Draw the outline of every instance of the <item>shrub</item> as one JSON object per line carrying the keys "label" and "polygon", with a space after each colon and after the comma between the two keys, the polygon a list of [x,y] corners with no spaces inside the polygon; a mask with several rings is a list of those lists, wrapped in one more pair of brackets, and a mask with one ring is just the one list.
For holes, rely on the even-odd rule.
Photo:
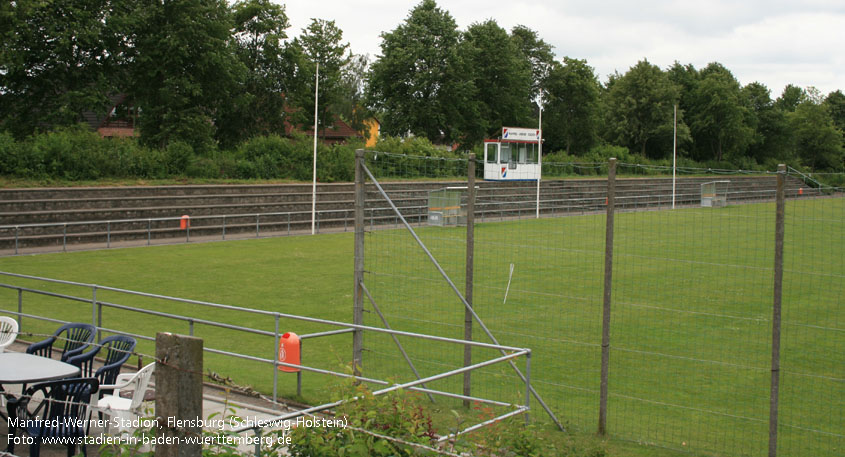
{"label": "shrub", "polygon": [[28,151],[28,159],[24,167],[31,176],[40,177],[58,178],[70,180],[89,180],[98,179],[102,174],[102,164],[107,160],[103,154],[102,141],[98,134],[89,130],[84,124],[70,127],[64,127],[48,133],[32,137]]}
{"label": "shrub", "polygon": [[193,148],[187,143],[180,141],[176,141],[169,144],[166,149],[166,155],[167,173],[170,175],[180,175],[186,173],[188,167],[194,154]]}
{"label": "shrub", "polygon": [[20,152],[21,145],[17,143],[12,135],[6,132],[0,132],[0,175],[6,176],[17,175],[19,172],[18,160],[21,155]]}
{"label": "shrub", "polygon": [[[345,417],[348,422],[348,427],[339,429],[323,427],[314,428],[300,427],[293,429],[290,435],[292,442],[287,451],[289,455],[296,457],[333,457],[339,455],[354,457],[363,457],[432,455],[421,448],[381,438],[355,430],[351,428],[370,430],[376,434],[397,438],[405,442],[431,446],[435,436],[430,416],[421,405],[418,395],[397,391],[376,397],[362,385],[354,386],[348,383],[343,390],[346,394],[346,401],[358,396],[358,401],[348,401],[337,408],[338,417]],[[277,446],[268,450],[272,453],[281,454],[281,448]]]}

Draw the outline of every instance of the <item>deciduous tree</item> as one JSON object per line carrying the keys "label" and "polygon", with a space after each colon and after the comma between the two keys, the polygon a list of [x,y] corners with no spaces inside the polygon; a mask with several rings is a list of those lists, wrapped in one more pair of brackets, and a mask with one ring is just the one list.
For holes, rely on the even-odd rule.
{"label": "deciduous tree", "polygon": [[754,131],[753,141],[749,144],[747,155],[762,164],[768,161],[788,162],[793,151],[791,144],[792,139],[790,134],[788,122],[785,111],[776,106],[771,98],[769,89],[764,85],[758,82],[754,82],[747,85],[742,89],[742,93],[750,112],[749,125],[753,127]]}
{"label": "deciduous tree", "polygon": [[745,154],[747,146],[753,141],[754,130],[748,125],[750,113],[741,94],[741,88],[738,82],[725,67],[717,63],[712,63],[700,72],[700,79],[693,90],[688,115],[688,120],[695,146],[696,156],[699,160],[714,159],[721,162],[726,154],[741,156]]}
{"label": "deciduous tree", "polygon": [[120,52],[115,48],[119,41],[113,20],[116,6],[112,0],[17,0],[3,2],[0,6],[0,128],[8,130],[20,138],[37,131],[80,122],[82,112],[87,111],[105,114],[109,95],[115,91],[113,75],[118,67]]}
{"label": "deciduous tree", "polygon": [[[318,115],[318,130],[324,134],[327,127],[333,124],[334,107],[342,96],[342,80],[344,67],[348,64],[350,57],[347,53],[350,44],[343,42],[343,33],[332,20],[313,19],[311,23],[303,30],[302,34],[293,41],[292,46],[297,65],[296,76],[297,89],[289,98],[293,104],[300,109],[296,114],[297,123],[306,124],[314,120],[314,99],[315,89],[319,90]],[[315,74],[319,62],[319,87],[315,88],[316,81]]]}
{"label": "deciduous tree", "polygon": [[807,100],[800,103],[789,116],[790,126],[794,135],[796,151],[803,164],[814,171],[842,171],[845,167],[845,150],[843,150],[843,134],[836,127],[826,106],[813,100]]}
{"label": "deciduous tree", "polygon": [[670,139],[673,132],[673,107],[679,96],[679,90],[662,70],[646,60],[642,60],[632,67],[624,75],[611,78],[604,103],[607,141],[623,146],[627,146],[644,155],[657,158],[665,157],[671,154],[671,150],[649,148],[650,143],[663,139]]}
{"label": "deciduous tree", "polygon": [[368,98],[373,106],[384,113],[382,130],[388,134],[397,136],[411,134],[425,137],[435,142],[460,140],[466,128],[477,122],[480,110],[475,102],[475,87],[471,79],[466,77],[470,70],[462,59],[459,50],[461,36],[455,21],[449,13],[439,8],[434,0],[424,0],[413,8],[405,21],[393,30],[382,34],[381,56],[371,67]]}
{"label": "deciduous tree", "polygon": [[469,66],[469,75],[475,86],[475,98],[481,111],[475,128],[465,129],[463,141],[473,143],[500,132],[503,126],[524,126],[528,124],[533,103],[531,97],[532,74],[530,63],[505,30],[492,20],[473,24],[465,32],[461,49],[465,63]]}
{"label": "deciduous tree", "polygon": [[537,32],[525,26],[517,25],[511,31],[511,38],[516,44],[531,67],[532,76],[531,95],[532,100],[536,99],[541,93],[543,83],[551,70],[558,64],[555,60],[552,46],[540,38]]}
{"label": "deciduous tree", "polygon": [[565,149],[568,155],[574,151],[586,152],[595,144],[598,136],[598,119],[599,83],[592,67],[587,64],[586,60],[582,60],[565,57],[562,65],[555,66],[546,78],[544,86],[544,137],[546,138],[549,150]]}
{"label": "deciduous tree", "polygon": [[285,41],[289,22],[283,6],[274,3],[269,0],[242,0],[232,5],[234,51],[238,60],[245,68],[242,78],[229,99],[225,101],[218,118],[217,135],[223,145],[230,146],[257,135],[280,134],[284,132],[284,95],[289,88],[291,70],[290,59],[285,58]]}
{"label": "deciduous tree", "polygon": [[129,38],[135,43],[132,67],[132,91],[141,110],[140,122],[142,139],[145,143],[162,147],[174,141],[186,142],[199,152],[214,147],[215,124],[224,101],[233,96],[236,83],[244,72],[244,66],[237,60],[231,47],[230,32],[233,24],[225,0],[170,0],[162,2],[140,2],[132,13],[136,23],[134,32]]}

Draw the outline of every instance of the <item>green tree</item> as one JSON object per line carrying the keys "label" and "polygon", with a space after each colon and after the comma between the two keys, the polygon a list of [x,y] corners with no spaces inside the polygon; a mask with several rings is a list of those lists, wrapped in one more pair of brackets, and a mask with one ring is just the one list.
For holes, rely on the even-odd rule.
{"label": "green tree", "polygon": [[142,141],[162,148],[173,141],[188,143],[198,152],[214,148],[215,123],[221,113],[220,107],[235,94],[236,83],[242,76],[245,67],[236,59],[231,46],[230,33],[233,24],[225,0],[169,0],[164,2],[140,2],[131,14],[135,22],[135,33],[127,38],[135,42],[132,66],[132,91],[141,110],[140,120]]}
{"label": "green tree", "polygon": [[480,111],[477,125],[471,129],[466,129],[464,140],[469,143],[477,142],[500,131],[503,126],[524,126],[528,123],[532,105],[531,94],[532,75],[529,61],[525,59],[521,51],[505,30],[492,20],[473,24],[465,32],[462,47],[463,59],[470,69],[470,73],[476,89],[475,95]]}
{"label": "green tree", "polygon": [[562,65],[554,66],[545,81],[545,94],[542,98],[544,102],[544,134],[549,150],[565,149],[567,154],[571,154],[573,149],[584,152],[588,150],[596,143],[598,136],[598,106],[600,87],[593,69],[583,60],[564,57]]}
{"label": "green tree", "polygon": [[367,78],[369,67],[369,55],[353,54],[342,70],[342,76],[340,86],[341,95],[335,105],[338,115],[354,129],[361,131],[365,129],[364,121],[372,115],[371,111],[366,107],[365,98]]}
{"label": "green tree", "polygon": [[712,63],[700,72],[700,78],[692,93],[688,119],[691,132],[695,145],[695,157],[700,160],[712,158],[721,162],[726,154],[736,157],[745,155],[747,146],[754,140],[754,130],[748,125],[750,113],[741,94],[741,87],[730,71],[720,64]]}
{"label": "green tree", "polygon": [[[325,128],[333,124],[334,109],[343,95],[343,71],[350,59],[347,51],[349,47],[348,43],[343,43],[343,34],[334,21],[314,19],[292,43],[293,51],[298,67],[296,72],[297,90],[291,94],[289,98],[292,104],[301,109],[294,115],[297,124],[308,124],[314,120],[314,101],[315,88],[319,91],[318,112],[318,131],[325,133]],[[319,77],[314,77],[319,63]],[[314,87],[318,80],[318,88]]]}
{"label": "green tree", "polygon": [[837,90],[832,92],[826,97],[824,102],[833,120],[834,124],[845,135],[845,95],[841,90]]}
{"label": "green tree", "polygon": [[789,83],[784,89],[780,97],[775,102],[776,106],[786,112],[794,112],[798,105],[807,100],[807,92],[803,89]]}
{"label": "green tree", "polygon": [[805,100],[799,104],[789,116],[790,124],[794,137],[796,152],[802,163],[813,171],[841,171],[845,169],[845,149],[843,149],[843,133],[836,128],[827,106],[812,100]]}
{"label": "green tree", "polygon": [[558,64],[555,60],[552,46],[540,38],[536,31],[521,25],[517,25],[511,31],[511,38],[520,50],[530,66],[532,75],[531,93],[530,98],[533,100],[540,96],[543,83],[551,70]]}
{"label": "green tree", "polygon": [[20,139],[39,130],[81,122],[83,111],[106,114],[108,96],[115,91],[111,77],[119,66],[120,52],[115,46],[118,42],[114,18],[116,3],[109,0],[18,0],[1,2],[0,7],[0,129],[7,129]]}
{"label": "green tree", "polygon": [[462,60],[459,51],[461,37],[455,21],[449,13],[439,8],[434,0],[424,0],[413,8],[405,21],[392,31],[382,34],[381,56],[370,68],[368,98],[372,106],[383,113],[382,131],[389,135],[403,136],[409,133],[427,138],[435,142],[458,140],[463,137],[465,129],[477,123],[479,108],[475,100],[475,87],[471,79],[466,77],[470,70]]}
{"label": "green tree", "polygon": [[267,0],[242,0],[232,5],[234,51],[239,61],[245,68],[242,78],[218,116],[217,137],[224,146],[230,147],[252,136],[284,133],[284,96],[290,76],[289,59],[285,59],[285,40],[289,23],[284,7]]}
{"label": "green tree", "polygon": [[[678,87],[672,83],[667,74],[646,60],[642,60],[632,67],[623,76],[611,76],[603,105],[605,112],[606,138],[609,142],[636,150],[643,155],[655,158],[662,158],[671,154],[671,148],[649,148],[650,144],[668,139],[670,145],[673,132],[673,108],[679,97]],[[683,132],[679,127],[679,139],[683,139]]]}
{"label": "green tree", "polygon": [[763,164],[767,162],[788,162],[793,149],[790,144],[792,140],[786,114],[783,110],[776,106],[770,95],[770,90],[764,85],[758,82],[754,82],[743,87],[742,93],[750,112],[749,119],[749,124],[755,131],[753,139],[748,148],[748,156]]}

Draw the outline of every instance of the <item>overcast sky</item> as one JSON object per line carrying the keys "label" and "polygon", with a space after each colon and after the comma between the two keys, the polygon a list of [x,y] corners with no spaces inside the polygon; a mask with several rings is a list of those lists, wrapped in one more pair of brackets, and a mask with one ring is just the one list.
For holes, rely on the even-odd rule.
{"label": "overcast sky", "polygon": [[[553,46],[558,59],[567,56],[586,60],[596,71],[600,81],[605,82],[614,71],[625,72],[644,57],[665,70],[677,60],[683,64],[691,63],[699,69],[716,60],[731,70],[742,85],[757,81],[766,84],[775,99],[789,83],[802,87],[815,86],[824,94],[845,88],[845,0],[743,0],[598,0],[512,1],[496,0],[437,0],[438,5],[452,15],[461,30],[473,23],[492,19],[509,31],[514,25],[524,25],[538,32],[539,36]],[[284,3],[291,23],[290,36],[297,36],[312,18],[335,20],[354,53],[370,54],[373,59],[380,54],[381,33],[395,29],[421,0],[275,0]]]}

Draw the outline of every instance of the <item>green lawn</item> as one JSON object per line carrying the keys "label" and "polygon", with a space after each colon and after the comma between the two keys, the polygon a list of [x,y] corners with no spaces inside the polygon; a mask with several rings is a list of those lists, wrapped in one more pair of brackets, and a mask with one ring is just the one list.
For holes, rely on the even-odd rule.
{"label": "green lawn", "polygon": [[[754,204],[723,208],[619,213],[616,217],[608,431],[617,438],[710,455],[765,455],[767,449],[774,242],[774,204]],[[605,224],[604,214],[552,219],[489,221],[476,226],[474,307],[502,344],[532,348],[531,380],[555,413],[572,429],[593,432],[597,423]],[[109,250],[1,258],[0,270],[341,321],[352,320],[352,233],[342,234]],[[781,455],[843,455],[845,448],[845,311],[841,307],[845,286],[845,204],[842,198],[787,202],[779,448]],[[366,283],[393,328],[460,338],[463,334],[464,307],[404,230],[376,230],[366,235]],[[273,331],[273,318],[98,291],[97,299]],[[421,237],[460,290],[464,290],[465,228],[420,228]],[[401,380],[413,377],[388,336],[365,336],[364,374]],[[210,347],[273,358],[273,338],[196,325],[195,332]],[[462,348],[404,338],[400,340],[424,376],[462,365]],[[508,367],[493,367],[473,375],[473,395],[520,402],[524,391]],[[307,341],[302,362],[322,368],[341,370],[351,356],[350,335]],[[208,356],[207,368],[269,393],[272,389],[272,366]],[[161,330],[187,332],[188,324],[106,309],[103,326],[149,335]],[[91,305],[24,294],[24,310],[64,319],[91,320]],[[304,374],[304,398],[311,403],[325,398],[328,381],[319,375]],[[306,333],[332,328],[282,319],[279,330]],[[51,285],[50,290],[90,299],[90,289]],[[14,309],[18,293],[0,288],[0,307]],[[280,374],[280,394],[293,396],[296,378]],[[56,326],[24,319],[25,331],[46,332]],[[460,391],[459,377],[429,386]],[[475,350],[474,361],[495,356],[491,350]],[[3,278],[0,282],[32,287],[32,281]],[[375,313],[365,314],[367,325],[381,325]],[[534,402],[533,418],[546,420]],[[153,354],[151,344],[141,344],[141,352]],[[473,335],[487,342],[476,324]]]}

